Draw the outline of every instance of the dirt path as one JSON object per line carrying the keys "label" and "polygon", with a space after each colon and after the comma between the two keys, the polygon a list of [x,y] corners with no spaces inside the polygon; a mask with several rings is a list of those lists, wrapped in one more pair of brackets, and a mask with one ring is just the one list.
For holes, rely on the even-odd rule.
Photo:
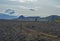
{"label": "dirt path", "polygon": [[24,32],[26,32],[30,35],[36,35],[34,36],[38,35],[42,36],[48,39],[51,39],[55,41],[60,41],[60,37],[59,39],[58,36],[51,35],[46,33],[35,31],[37,30],[33,30],[25,27],[23,28]]}

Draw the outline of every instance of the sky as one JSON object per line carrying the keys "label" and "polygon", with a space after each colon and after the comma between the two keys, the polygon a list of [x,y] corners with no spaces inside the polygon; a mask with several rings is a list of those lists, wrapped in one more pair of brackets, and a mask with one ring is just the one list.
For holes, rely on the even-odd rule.
{"label": "sky", "polygon": [[[22,15],[27,16],[39,16],[43,17],[53,15],[60,15],[60,0],[0,0],[0,13],[2,13],[10,15],[18,16]],[[13,14],[11,14],[4,12],[8,9],[10,9],[15,11],[15,13]]]}

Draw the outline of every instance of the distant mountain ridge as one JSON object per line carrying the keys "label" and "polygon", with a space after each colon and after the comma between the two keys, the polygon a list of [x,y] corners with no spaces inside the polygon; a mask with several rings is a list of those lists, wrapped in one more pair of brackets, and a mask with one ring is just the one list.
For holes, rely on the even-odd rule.
{"label": "distant mountain ridge", "polygon": [[6,14],[0,13],[0,19],[13,19],[17,17],[15,16],[11,16]]}
{"label": "distant mountain ridge", "polygon": [[30,16],[26,17],[22,15],[18,17],[18,19],[23,18],[21,19],[26,18],[41,18],[38,16]]}
{"label": "distant mountain ridge", "polygon": [[30,16],[26,17],[22,15],[18,16],[20,17],[15,16],[11,16],[6,14],[0,13],[0,19],[13,19],[23,21],[52,21],[56,19],[60,19],[60,16],[56,15],[52,15],[45,17],[34,16]]}
{"label": "distant mountain ridge", "polygon": [[26,17],[22,15],[18,17],[19,20],[24,21],[52,21],[56,19],[60,19],[60,16],[56,15],[52,15],[45,17],[43,17],[36,16],[32,17],[34,16]]}
{"label": "distant mountain ridge", "polygon": [[44,17],[50,20],[60,19],[60,16],[56,15],[50,15],[52,16]]}

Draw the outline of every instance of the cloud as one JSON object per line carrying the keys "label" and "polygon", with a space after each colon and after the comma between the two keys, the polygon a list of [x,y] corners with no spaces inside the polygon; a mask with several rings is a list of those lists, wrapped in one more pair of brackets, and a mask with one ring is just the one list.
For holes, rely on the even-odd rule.
{"label": "cloud", "polygon": [[[0,12],[4,11],[4,9],[10,9],[10,8],[14,9],[16,13],[12,15],[18,15],[16,16],[23,15],[29,16],[32,15],[30,16],[34,15],[35,17],[35,15],[42,16],[53,15],[57,14],[55,15],[60,15],[60,0],[2,0],[4,1],[0,1],[0,9],[1,9],[3,10],[0,10]],[[34,9],[36,11],[33,12],[29,9]],[[1,3],[2,3],[2,4],[1,5]],[[3,5],[3,6],[2,7],[2,5]]]}
{"label": "cloud", "polygon": [[11,1],[15,1],[24,3],[25,2],[36,2],[38,0],[9,0]]}
{"label": "cloud", "polygon": [[60,4],[59,6],[55,6],[58,8],[60,8]]}
{"label": "cloud", "polygon": [[27,7],[23,6],[19,6],[20,8],[25,9],[30,9]]}
{"label": "cloud", "polygon": [[10,14],[14,14],[15,12],[15,11],[11,9],[8,9],[4,12]]}

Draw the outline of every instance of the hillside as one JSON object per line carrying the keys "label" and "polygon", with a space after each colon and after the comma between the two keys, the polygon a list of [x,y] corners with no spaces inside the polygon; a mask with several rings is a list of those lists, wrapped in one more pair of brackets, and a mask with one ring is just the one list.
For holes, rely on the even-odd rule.
{"label": "hillside", "polygon": [[18,17],[16,16],[11,16],[6,14],[0,13],[0,19],[16,19]]}
{"label": "hillside", "polygon": [[7,20],[3,20],[5,21],[0,20],[0,41],[60,41],[60,23],[54,22],[31,22],[33,21],[29,22],[19,21],[9,20],[11,21]]}

